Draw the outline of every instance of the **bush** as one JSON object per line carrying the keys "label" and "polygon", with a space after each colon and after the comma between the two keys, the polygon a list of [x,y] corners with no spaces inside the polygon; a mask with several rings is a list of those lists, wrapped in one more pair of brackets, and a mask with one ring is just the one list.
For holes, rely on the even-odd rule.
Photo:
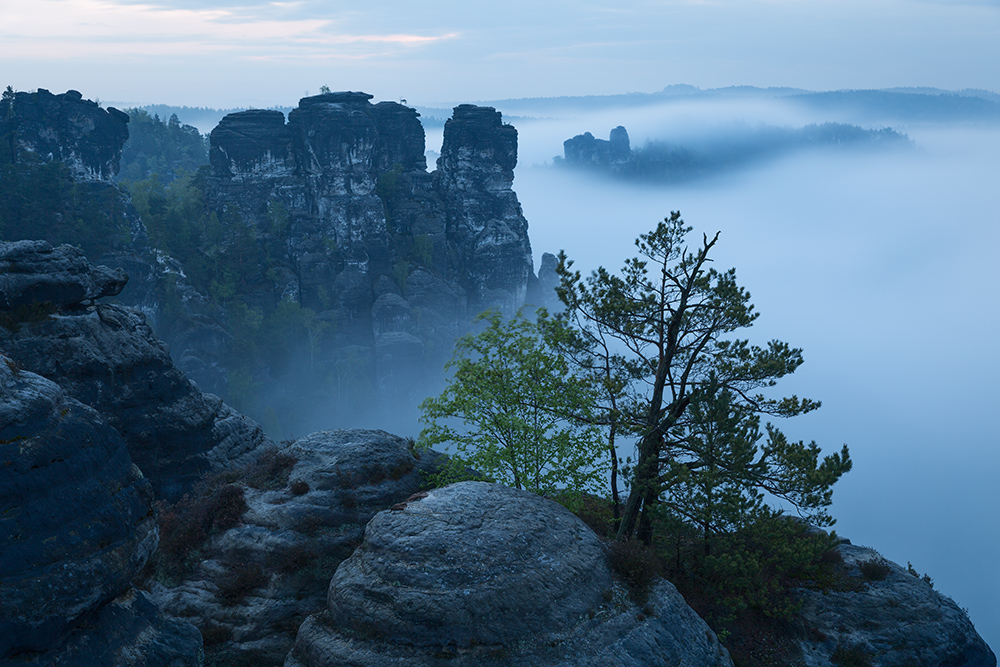
{"label": "bush", "polygon": [[297,459],[291,455],[270,447],[262,453],[255,463],[248,466],[244,475],[243,479],[247,486],[260,490],[274,490],[283,488],[287,483],[292,467],[297,463]]}
{"label": "bush", "polygon": [[259,564],[244,563],[233,563],[231,572],[221,579],[218,584],[219,588],[218,597],[230,605],[235,604],[242,600],[252,591],[267,585],[270,579]]}
{"label": "bush", "polygon": [[878,558],[865,561],[859,563],[859,568],[864,579],[871,581],[881,581],[885,580],[891,570],[890,566],[884,558]]}
{"label": "bush", "polygon": [[172,507],[159,502],[160,546],[154,560],[154,568],[171,579],[180,579],[190,572],[200,556],[199,552],[211,535],[220,532],[237,525],[248,508],[242,487],[231,484],[215,486],[204,483],[195,486],[194,495],[186,495]]}
{"label": "bush", "polygon": [[619,575],[628,586],[632,598],[639,603],[645,603],[653,583],[662,573],[659,560],[653,549],[637,540],[612,542],[607,553],[608,563],[612,570]]}
{"label": "bush", "polygon": [[290,484],[290,490],[293,495],[298,496],[304,495],[310,491],[310,487],[308,483],[303,480],[296,480]]}
{"label": "bush", "polygon": [[859,645],[853,645],[849,646],[839,645],[831,656],[831,663],[845,667],[872,667],[871,655],[864,648]]}

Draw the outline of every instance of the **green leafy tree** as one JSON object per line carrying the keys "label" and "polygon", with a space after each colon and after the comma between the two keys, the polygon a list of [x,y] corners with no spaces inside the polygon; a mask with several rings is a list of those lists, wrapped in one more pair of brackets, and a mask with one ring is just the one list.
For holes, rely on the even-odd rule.
{"label": "green leafy tree", "polygon": [[[811,510],[830,504],[830,487],[851,465],[846,449],[817,468],[815,446],[790,445],[775,431],[755,472],[745,471],[743,480],[719,477],[724,470],[700,457],[718,454],[745,456],[750,449],[746,442],[753,434],[755,415],[790,417],[817,409],[819,402],[795,397],[771,398],[766,391],[802,363],[801,350],[775,339],[762,347],[729,335],[752,324],[757,317],[748,292],[737,284],[734,268],[722,273],[710,267],[710,253],[720,236],[703,236],[701,245],[689,249],[684,240],[691,230],[675,211],[652,231],[637,238],[638,256],[627,260],[617,276],[602,267],[584,279],[562,253],[558,270],[562,279],[558,292],[567,309],[558,317],[578,328],[584,338],[610,341],[608,357],[629,377],[628,393],[619,403],[616,423],[639,437],[628,499],[622,513],[617,538],[639,537],[648,544],[651,540],[653,512],[662,499],[689,497],[713,507],[729,494],[733,502],[754,504],[755,488],[769,491]],[[737,416],[735,423],[717,420],[715,425],[723,430],[737,428],[727,443],[705,431],[719,399]],[[699,497],[714,488],[723,496]],[[681,476],[679,464],[688,468],[692,477]],[[739,468],[733,463],[725,471],[738,474]]]}
{"label": "green leafy tree", "polygon": [[550,347],[535,324],[520,315],[506,322],[492,310],[480,316],[487,326],[481,333],[458,339],[454,357],[446,367],[454,373],[443,394],[423,401],[421,420],[426,426],[420,434],[419,445],[424,448],[443,443],[453,446],[451,464],[443,482],[462,477],[469,467],[495,481],[548,496],[563,490],[570,492],[598,491],[603,485],[604,471],[599,431],[586,423],[596,399],[593,386],[573,375],[565,359]]}
{"label": "green leafy tree", "polygon": [[846,449],[819,461],[819,448],[815,443],[791,442],[773,425],[767,423],[763,434],[760,427],[760,417],[735,399],[731,391],[714,387],[707,395],[691,404],[688,424],[674,444],[674,456],[664,463],[661,478],[664,490],[662,499],[670,511],[699,530],[704,556],[711,556],[718,536],[740,531],[766,514],[767,497],[783,500],[791,504],[814,525],[826,526],[834,523],[826,510],[832,501],[832,485],[852,466]]}

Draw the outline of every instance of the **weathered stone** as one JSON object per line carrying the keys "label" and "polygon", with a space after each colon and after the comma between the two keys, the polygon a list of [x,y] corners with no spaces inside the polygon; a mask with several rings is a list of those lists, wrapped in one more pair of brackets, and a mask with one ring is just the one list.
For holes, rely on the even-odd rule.
{"label": "weathered stone", "polygon": [[448,211],[448,234],[455,240],[464,269],[459,279],[469,296],[469,307],[476,314],[492,306],[498,306],[510,316],[524,303],[529,275],[533,276],[531,250],[527,235],[527,224],[512,186],[517,158],[517,132],[512,126],[503,124],[500,113],[489,107],[461,105],[454,109],[453,117],[446,122],[441,156],[438,161],[440,186]]}
{"label": "weathered stone", "polygon": [[376,515],[368,525],[362,545],[339,567],[330,584],[326,610],[304,622],[285,667],[352,665],[435,665],[445,657],[454,665],[731,665],[727,652],[671,585],[664,582],[654,589],[644,616],[611,576],[600,539],[581,521],[559,505],[529,493],[481,482],[464,482],[428,492]]}
{"label": "weathered stone", "polygon": [[[249,508],[239,525],[213,537],[201,550],[204,560],[190,576],[172,587],[151,581],[152,597],[171,615],[194,622],[208,637],[227,637],[224,643],[208,642],[208,653],[221,650],[246,659],[280,664],[290,648],[301,619],[323,608],[329,581],[338,565],[361,541],[366,523],[379,511],[403,501],[422,487],[425,474],[433,469],[439,456],[429,452],[416,459],[406,440],[381,431],[349,430],[318,432],[299,440],[280,452],[297,460],[279,489],[257,489],[240,482]],[[260,568],[260,584],[240,600],[226,599],[226,584],[245,568]]]}
{"label": "weathered stone", "polygon": [[[141,313],[128,307],[101,304],[67,311],[40,321],[26,322],[15,329],[0,329],[0,349],[23,367],[58,383],[70,396],[96,409],[125,439],[132,459],[152,483],[158,498],[177,499],[203,474],[250,460],[268,442],[259,426],[237,413],[215,396],[203,394],[174,367],[165,346],[152,332]],[[22,285],[81,284],[74,292],[81,299],[100,295],[108,272],[101,268],[90,270],[86,260],[65,246],[49,253],[45,242],[0,243],[0,257],[20,256],[31,259],[14,264],[19,272],[13,282]],[[21,300],[42,293],[36,288],[17,291]],[[76,284],[63,277],[76,274]]]}
{"label": "weathered stone", "polygon": [[77,306],[84,302],[107,296],[114,296],[121,292],[128,279],[121,269],[113,270],[103,266],[92,267],[79,249],[66,245],[55,248],[45,241],[21,241],[0,245],[0,310],[14,310],[36,303],[47,302],[58,308]]}
{"label": "weathered stone", "polygon": [[799,590],[798,595],[803,605],[798,617],[809,631],[800,642],[804,667],[830,667],[832,655],[838,650],[866,656],[871,667],[900,667],[918,665],[922,667],[996,667],[996,656],[978,634],[964,611],[949,598],[934,590],[930,584],[895,563],[884,559],[875,550],[846,542],[838,546],[850,577],[863,578],[860,565],[867,562],[878,563],[887,571],[884,579],[869,579],[863,590],[850,592]]}
{"label": "weathered stone", "polygon": [[21,369],[13,360],[0,356],[0,544],[0,658],[25,650],[41,651],[55,644],[78,620],[123,593],[157,546],[157,530],[151,507],[153,497],[148,483],[130,460],[124,441],[94,410],[67,396],[55,383]]}
{"label": "weathered stone", "polygon": [[42,161],[63,161],[78,179],[110,181],[118,171],[122,147],[127,139],[129,116],[114,108],[102,109],[96,102],[84,100],[79,92],[72,90],[56,96],[43,88],[32,93],[24,92],[15,93],[11,109],[6,109],[0,120],[0,136],[11,136],[15,150],[29,153]]}
{"label": "weathered stone", "polygon": [[166,617],[144,592],[131,588],[121,595],[85,618],[63,641],[43,652],[20,653],[8,661],[1,662],[4,666],[65,667],[202,667],[202,637],[194,625]]}
{"label": "weathered stone", "polygon": [[[391,101],[372,105],[366,93],[338,92],[303,98],[284,123],[279,112],[251,111],[228,115],[211,134],[213,175],[206,184],[209,203],[222,220],[236,213],[249,225],[269,264],[247,269],[246,281],[261,288],[246,298],[267,314],[284,298],[316,312],[326,326],[311,333],[308,369],[315,377],[348,379],[357,390],[319,399],[273,369],[274,395],[299,397],[284,413],[308,412],[302,404],[323,399],[325,413],[333,401],[341,419],[351,419],[376,405],[395,405],[416,394],[423,379],[438,376],[456,338],[483,309],[497,306],[510,315],[524,302],[529,281],[534,281],[527,225],[511,186],[516,158],[516,131],[493,109],[462,105],[445,130],[445,147],[435,173],[426,173],[424,133],[415,110]],[[181,366],[206,386],[224,386],[225,369],[202,347],[185,345]],[[275,210],[283,211],[288,224],[275,225]],[[203,377],[214,371],[221,379]],[[399,298],[386,302],[389,292]]]}

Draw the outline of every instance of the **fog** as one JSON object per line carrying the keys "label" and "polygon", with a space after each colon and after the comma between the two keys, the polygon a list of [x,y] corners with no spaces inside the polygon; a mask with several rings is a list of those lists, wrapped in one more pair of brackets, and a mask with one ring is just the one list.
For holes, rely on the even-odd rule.
{"label": "fog", "polygon": [[625,124],[636,146],[648,138],[690,137],[735,123],[789,125],[828,120],[773,102],[734,106],[672,106],[662,109],[622,110],[518,122],[520,161],[514,185],[529,223],[536,264],[542,252],[565,250],[584,272],[602,265],[617,270],[634,249],[633,240],[673,210],[680,210],[697,235],[722,231],[714,258],[718,269],[734,267],[762,316],[746,334],[757,343],[778,337],[804,349],[806,364],[779,385],[782,392],[823,400],[820,411],[778,424],[791,438],[816,441],[828,453],[848,443],[855,467],[836,487],[833,510],[839,533],[933,577],[936,588],[966,607],[987,643],[1000,646],[1000,580],[994,572],[1000,541],[994,518],[1000,499],[996,476],[1000,463],[1000,431],[994,417],[999,397],[1000,349],[997,345],[1000,228],[999,127],[896,126],[910,136],[918,149],[883,153],[837,151],[800,153],[681,186],[639,186],[544,164],[561,151],[562,140],[587,130],[603,138],[614,125]]}

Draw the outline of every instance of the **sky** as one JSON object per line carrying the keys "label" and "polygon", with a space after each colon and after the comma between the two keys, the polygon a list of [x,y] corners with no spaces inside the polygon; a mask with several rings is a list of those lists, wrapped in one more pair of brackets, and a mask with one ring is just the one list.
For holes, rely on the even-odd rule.
{"label": "sky", "polygon": [[367,3],[314,0],[271,2],[231,0],[0,0],[0,78],[16,89],[80,90],[86,97],[125,105],[158,103],[219,108],[285,106],[325,85],[334,90],[363,90],[385,100],[407,99],[410,104],[432,104],[520,97],[650,92],[678,82],[708,88],[732,85],[790,86],[821,90],[905,86],[1000,89],[1000,0],[512,0],[486,3],[451,0]]}

